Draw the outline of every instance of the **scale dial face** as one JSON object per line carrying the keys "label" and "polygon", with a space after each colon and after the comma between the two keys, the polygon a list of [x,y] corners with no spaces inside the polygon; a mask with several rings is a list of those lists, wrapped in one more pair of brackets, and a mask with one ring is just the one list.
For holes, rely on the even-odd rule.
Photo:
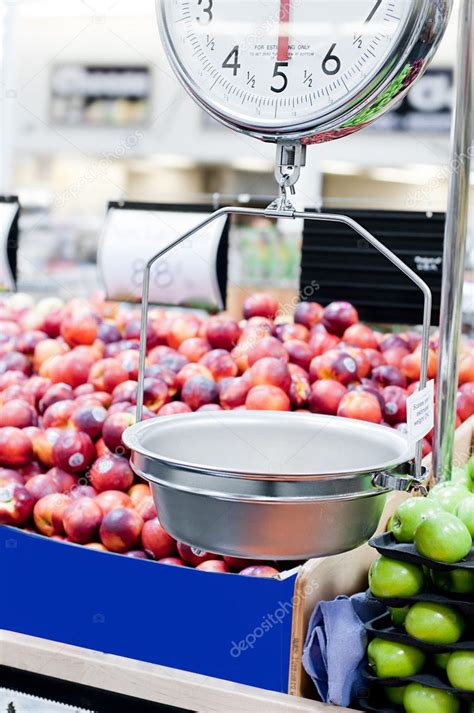
{"label": "scale dial face", "polygon": [[321,125],[342,108],[353,106],[380,84],[401,57],[414,33],[419,33],[426,7],[449,6],[447,0],[158,0],[163,35],[172,63],[186,86],[200,103],[217,118],[241,129],[287,134],[295,130]]}

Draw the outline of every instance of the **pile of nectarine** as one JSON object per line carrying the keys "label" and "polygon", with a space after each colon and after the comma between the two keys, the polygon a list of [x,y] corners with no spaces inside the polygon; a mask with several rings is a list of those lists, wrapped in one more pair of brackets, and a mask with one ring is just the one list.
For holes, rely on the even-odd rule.
{"label": "pile of nectarine", "polygon": [[[89,301],[73,300],[66,305],[54,297],[35,304],[26,294],[0,300],[0,524],[17,525],[56,539],[96,549],[211,571],[238,571],[261,576],[275,574],[275,568],[205,553],[197,555],[186,545],[177,542],[160,526],[148,485],[135,481],[122,440],[123,431],[135,422],[139,352],[140,313],[137,309],[94,299]],[[279,314],[279,304],[268,294],[255,294],[245,301],[242,322],[224,314],[204,318],[190,313],[151,309],[149,314],[144,399],[145,419],[206,410],[295,410],[360,419],[405,430],[407,396],[417,388],[420,372],[420,333],[412,331],[386,335],[359,322],[355,306],[337,301],[324,308],[315,302],[298,303],[291,321]],[[474,349],[466,342],[461,356],[457,402],[457,423],[474,414]],[[437,378],[437,341],[434,335],[430,344],[429,378]],[[424,452],[431,450],[430,439],[424,439]]]}

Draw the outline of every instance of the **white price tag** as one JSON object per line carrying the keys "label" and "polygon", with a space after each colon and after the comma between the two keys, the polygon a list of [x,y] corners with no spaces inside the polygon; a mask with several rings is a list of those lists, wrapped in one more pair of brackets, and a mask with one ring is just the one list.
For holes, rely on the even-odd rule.
{"label": "white price tag", "polygon": [[[141,300],[143,273],[147,260],[204,220],[210,213],[152,210],[111,208],[108,213],[100,241],[98,262],[108,298],[136,302]],[[224,305],[219,287],[216,266],[218,248],[226,222],[226,215],[201,230],[158,261],[152,269],[150,283],[150,303],[175,305],[201,305],[222,309]]]}
{"label": "white price tag", "polygon": [[7,252],[8,242],[13,223],[19,209],[19,204],[16,202],[0,202],[0,291],[13,291],[15,288],[15,281],[11,270]]}
{"label": "white price tag", "polygon": [[424,389],[416,391],[407,398],[407,417],[408,435],[411,441],[418,441],[425,437],[434,427],[434,380],[430,380]]}

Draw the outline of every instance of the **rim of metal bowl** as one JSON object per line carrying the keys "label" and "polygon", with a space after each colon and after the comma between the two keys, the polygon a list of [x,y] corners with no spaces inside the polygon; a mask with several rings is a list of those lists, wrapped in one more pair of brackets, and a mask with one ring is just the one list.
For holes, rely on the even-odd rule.
{"label": "rim of metal bowl", "polygon": [[192,472],[201,472],[227,478],[239,478],[261,480],[290,480],[294,481],[305,480],[321,480],[331,478],[342,478],[393,469],[414,459],[414,447],[402,433],[381,425],[363,421],[319,414],[307,414],[292,412],[251,411],[253,415],[263,413],[266,420],[280,420],[285,417],[309,422],[312,426],[322,422],[336,424],[336,422],[362,431],[382,432],[388,437],[404,442],[405,449],[398,458],[354,470],[316,472],[312,471],[295,474],[286,473],[254,472],[250,473],[246,470],[205,465],[174,458],[160,456],[139,443],[138,435],[161,424],[173,422],[177,424],[193,418],[212,424],[226,419],[237,418],[243,422],[248,416],[247,412],[223,411],[222,412],[190,413],[160,417],[139,422],[127,428],[122,437],[125,444],[130,450],[161,464]]}

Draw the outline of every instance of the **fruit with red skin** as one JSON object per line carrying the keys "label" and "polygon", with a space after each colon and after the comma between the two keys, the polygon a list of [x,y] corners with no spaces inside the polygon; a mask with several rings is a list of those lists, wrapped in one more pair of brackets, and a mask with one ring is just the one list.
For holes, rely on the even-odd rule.
{"label": "fruit with red skin", "polygon": [[101,552],[108,552],[107,548],[102,544],[97,542],[92,542],[84,545],[85,548]]}
{"label": "fruit with red skin", "polygon": [[71,348],[79,345],[89,345],[93,344],[97,337],[98,333],[98,324],[94,315],[84,310],[77,314],[66,314],[61,321],[60,333],[64,340]]}
{"label": "fruit with red skin", "polygon": [[25,466],[32,460],[33,454],[32,444],[30,439],[22,430],[15,427],[7,427],[0,428],[0,465],[9,468],[17,468]]}
{"label": "fruit with red skin", "polygon": [[144,523],[142,531],[142,542],[143,548],[148,555],[154,559],[159,560],[164,558],[173,557],[176,553],[176,542],[173,537],[166,532],[159,522],[158,518],[154,518]]}
{"label": "fruit with red skin", "polygon": [[28,427],[37,425],[38,421],[35,409],[28,403],[19,399],[14,399],[0,406],[0,428],[2,427],[11,426],[22,429]]}
{"label": "fruit with red skin", "polygon": [[106,446],[112,454],[123,455],[129,452],[122,443],[122,434],[127,428],[135,423],[135,417],[129,413],[118,412],[109,415],[104,423],[102,431],[102,437]]}
{"label": "fruit with red skin", "polygon": [[380,342],[379,348],[382,353],[391,350],[395,348],[405,349],[409,350],[408,342],[400,335],[394,334],[388,334],[383,336]]}
{"label": "fruit with red skin", "polygon": [[0,487],[5,485],[9,483],[14,483],[24,485],[24,477],[19,471],[11,469],[4,468],[0,468]]}
{"label": "fruit with red skin", "polygon": [[[141,322],[140,317],[135,319],[132,319],[125,325],[123,337],[127,340],[140,338]],[[158,344],[159,342],[158,336],[151,320],[147,320],[147,326],[146,330],[147,334],[146,339],[146,344],[148,349],[152,348]]]}
{"label": "fruit with red skin", "polygon": [[291,375],[291,383],[289,393],[291,405],[298,410],[307,405],[311,392],[311,385],[307,376],[295,373]]}
{"label": "fruit with red skin", "polygon": [[137,512],[138,512],[145,522],[149,520],[153,519],[157,517],[157,513],[156,508],[153,497],[149,495],[134,506]]}
{"label": "fruit with red skin", "polygon": [[[383,414],[385,411],[385,401],[380,388],[373,381],[368,383],[355,384],[349,386],[349,391],[353,391],[364,392],[372,394],[378,401]],[[388,388],[395,388],[393,387],[385,387]]]}
{"label": "fruit with red skin", "polygon": [[278,301],[270,294],[266,293],[255,293],[246,299],[243,306],[243,315],[246,320],[256,316],[265,317],[272,320],[275,319],[279,309]]}
{"label": "fruit with red skin", "polygon": [[107,454],[98,458],[93,464],[90,470],[90,481],[93,487],[99,492],[103,492],[109,490],[115,490],[125,492],[130,488],[134,480],[133,472],[127,459],[113,454]]}
{"label": "fruit with red skin", "polygon": [[403,389],[407,387],[407,382],[405,377],[401,371],[396,367],[389,365],[383,365],[372,370],[372,380],[377,384],[383,387],[390,386],[397,386],[403,388]]}
{"label": "fruit with red skin", "polygon": [[69,352],[69,347],[65,344],[55,339],[48,339],[41,342],[35,347],[35,351],[33,357],[33,365],[36,372],[38,372],[44,363],[54,356],[62,355]]}
{"label": "fruit with red skin", "polygon": [[269,336],[257,341],[248,352],[248,363],[250,367],[256,362],[263,358],[270,357],[279,359],[286,363],[289,361],[289,356],[285,347],[277,338]]}
{"label": "fruit with red skin", "polygon": [[119,353],[115,358],[115,360],[118,364],[120,368],[127,372],[128,376],[127,379],[123,379],[123,383],[129,380],[133,381],[138,379],[139,361],[139,353],[135,350],[126,350]]}
{"label": "fruit with red skin", "polygon": [[213,376],[211,372],[207,367],[200,363],[191,363],[185,365],[178,373],[176,378],[178,383],[179,389],[183,387],[186,381],[195,376],[201,376],[211,380],[213,380]]}
{"label": "fruit with red skin", "polygon": [[179,386],[177,376],[174,372],[166,367],[156,364],[156,365],[145,366],[145,378],[161,378],[166,384],[168,389],[168,393],[171,398],[176,395]]}
{"label": "fruit with red skin", "polygon": [[360,323],[356,323],[346,329],[342,337],[343,341],[348,345],[362,349],[378,349],[378,345],[377,340],[373,331],[370,327]]}
{"label": "fruit with red skin", "polygon": [[313,302],[301,302],[296,305],[294,316],[295,323],[304,325],[308,329],[321,322],[324,314],[324,308],[319,303]]}
{"label": "fruit with red skin", "polygon": [[331,302],[324,310],[322,322],[326,329],[331,333],[341,337],[349,327],[359,322],[358,314],[355,308],[350,303],[342,301]]}
{"label": "fruit with red skin", "polygon": [[126,351],[139,351],[139,342],[135,340],[122,340],[117,342],[105,345],[103,357],[106,358],[115,358]]}
{"label": "fruit with red skin", "polygon": [[96,498],[97,492],[92,486],[88,485],[78,485],[68,492],[72,500],[77,500],[84,497],[91,498]]}
{"label": "fruit with red skin", "polygon": [[247,567],[252,566],[258,564],[258,562],[251,560],[229,556],[223,556],[223,561],[228,565],[231,570],[235,570],[239,571]]}
{"label": "fruit with red skin", "polygon": [[84,433],[71,430],[67,430],[60,435],[53,447],[53,456],[55,465],[63,470],[72,473],[80,473],[85,472],[94,459],[96,455],[95,447],[90,437]]}
{"label": "fruit with red skin", "polygon": [[63,429],[68,427],[70,419],[76,408],[76,403],[71,400],[65,400],[63,401],[57,401],[47,408],[42,417],[42,425],[44,429],[55,428]]}
{"label": "fruit with red skin", "polygon": [[456,410],[458,415],[463,422],[472,415],[474,414],[474,398],[468,394],[458,390],[456,398]]}
{"label": "fruit with red skin", "polygon": [[148,378],[150,377],[144,379],[143,402],[144,406],[154,413],[155,413],[164,405],[169,401],[168,387],[165,381],[160,378]]}
{"label": "fruit with red skin", "polygon": [[37,376],[31,376],[28,380],[23,387],[24,390],[32,395],[35,403],[39,408],[39,403],[46,393],[52,384],[50,380],[43,377]]}
{"label": "fruit with red skin", "polygon": [[330,334],[325,330],[317,332],[310,337],[309,344],[313,357],[319,356],[326,352],[335,348],[339,344],[340,340],[337,336]]}
{"label": "fruit with red skin", "polygon": [[197,412],[211,412],[222,411],[223,409],[220,405],[215,403],[210,403],[212,404],[206,404],[200,407],[195,411]]}
{"label": "fruit with red skin", "polygon": [[203,356],[200,362],[203,365],[210,371],[214,379],[218,382],[223,379],[238,376],[238,366],[230,354],[222,349],[214,349]]}
{"label": "fruit with red skin", "polygon": [[166,558],[159,559],[158,562],[160,564],[175,566],[185,567],[187,566],[180,558],[174,557],[164,557]]}
{"label": "fruit with red skin", "polygon": [[474,382],[465,382],[464,384],[460,385],[459,390],[461,393],[467,396],[473,401],[474,401]]}
{"label": "fruit with red skin", "polygon": [[112,404],[123,402],[136,403],[137,387],[137,381],[132,380],[128,380],[123,382],[116,387],[112,393]]}
{"label": "fruit with red skin", "polygon": [[55,339],[60,335],[60,331],[63,314],[63,310],[59,308],[50,311],[44,318],[42,328],[49,338]]}
{"label": "fruit with red skin", "polygon": [[110,453],[110,451],[105,444],[103,438],[99,438],[101,439],[98,439],[95,445],[96,445],[96,452],[98,457],[99,457],[107,453]]}
{"label": "fruit with red skin", "polygon": [[309,365],[313,357],[313,351],[307,342],[295,339],[291,339],[284,342],[284,347],[288,354],[290,362],[298,365],[307,370],[309,369]]}
{"label": "fruit with red skin", "polygon": [[250,386],[248,381],[242,377],[235,377],[222,380],[219,385],[219,399],[221,406],[225,409],[234,409],[245,404],[245,402]]}
{"label": "fruit with red skin", "polygon": [[213,349],[224,349],[230,352],[237,344],[241,334],[241,328],[234,318],[223,315],[211,316],[206,325],[206,336],[209,343]]}
{"label": "fruit with red skin", "polygon": [[19,352],[12,351],[4,354],[0,359],[0,374],[13,370],[14,371],[20,371],[27,375],[31,374],[31,366],[30,361],[27,356]]}
{"label": "fruit with red skin", "polygon": [[48,474],[40,474],[32,477],[28,480],[25,486],[36,501],[49,494],[62,492],[60,488]]}
{"label": "fruit with red skin", "polygon": [[301,324],[289,324],[280,324],[275,326],[274,331],[274,335],[283,343],[294,340],[308,343],[310,336],[309,330]]}
{"label": "fruit with red skin", "polygon": [[27,330],[19,335],[15,341],[16,350],[24,354],[29,355],[33,354],[37,344],[48,338],[48,335],[44,332],[37,330]]}
{"label": "fruit with red skin", "polygon": [[266,565],[252,565],[241,570],[239,574],[244,576],[248,576],[264,578],[271,578],[279,575],[279,571],[273,567]]}
{"label": "fruit with red skin", "polygon": [[0,525],[10,525],[17,526],[24,525],[29,519],[32,513],[35,502],[33,495],[29,492],[27,488],[19,483],[11,481],[0,486]]}
{"label": "fruit with red skin", "polygon": [[102,429],[107,417],[107,412],[105,408],[92,403],[91,405],[81,406],[74,411],[71,417],[71,423],[77,430],[87,434],[94,441],[102,435]]}
{"label": "fruit with red skin", "polygon": [[151,490],[148,484],[144,483],[138,483],[133,485],[128,492],[128,496],[129,496],[134,506],[138,505],[140,502],[151,495]]}
{"label": "fruit with red skin", "polygon": [[251,410],[268,410],[289,411],[291,407],[290,399],[286,393],[281,389],[275,386],[267,385],[262,385],[251,388],[247,396],[245,404],[246,409]]}
{"label": "fruit with red skin", "polygon": [[291,376],[287,366],[284,362],[276,358],[268,357],[255,362],[250,369],[250,385],[253,387],[261,385],[270,385],[277,386],[288,394],[291,384]]}
{"label": "fruit with red skin", "polygon": [[103,391],[111,393],[117,385],[129,379],[129,373],[117,359],[109,358],[98,360],[91,368],[88,377],[88,382],[98,391]]}
{"label": "fruit with red skin", "polygon": [[191,566],[196,567],[200,564],[206,561],[219,559],[218,555],[207,552],[201,552],[198,554],[195,553],[190,545],[178,541],[176,544],[177,551],[182,560]]}
{"label": "fruit with red skin", "polygon": [[459,377],[458,381],[460,385],[470,382],[474,382],[474,356],[472,352],[468,352],[461,357],[459,365]]}
{"label": "fruit with red skin", "polygon": [[177,349],[185,340],[199,336],[200,320],[191,315],[181,315],[172,320],[168,331],[167,338],[168,345],[172,348]]}
{"label": "fruit with red skin", "polygon": [[157,413],[157,416],[168,416],[186,413],[191,413],[192,409],[186,404],[180,401],[173,401],[168,403],[161,407]]}
{"label": "fruit with red skin", "polygon": [[364,351],[365,355],[369,362],[370,366],[372,370],[378,367],[386,364],[384,356],[378,351],[374,349],[365,349]]}
{"label": "fruit with red skin", "polygon": [[309,407],[312,412],[336,416],[341,401],[348,392],[344,385],[337,381],[329,379],[317,381],[312,384],[309,399]]}
{"label": "fruit with red skin", "polygon": [[76,487],[77,487],[78,479],[77,475],[72,474],[65,471],[60,468],[56,467],[52,467],[46,474],[57,486],[60,492],[68,494]]}
{"label": "fruit with red skin", "polygon": [[[41,474],[45,472],[44,466],[37,461],[33,460],[25,466],[18,469],[20,473],[23,477],[26,483],[27,480],[35,475]],[[28,429],[24,429],[23,432],[24,432]]]}
{"label": "fruit with red skin", "polygon": [[355,360],[357,367],[357,378],[362,379],[368,377],[371,371],[371,367],[370,363],[363,350],[358,348],[348,346],[350,347],[344,347],[343,351],[351,356]]}
{"label": "fruit with red skin", "polygon": [[384,359],[387,364],[395,367],[400,368],[403,359],[411,353],[408,349],[399,347],[394,347],[383,352]]}
{"label": "fruit with red skin", "polygon": [[127,508],[118,508],[111,511],[104,516],[99,531],[100,538],[105,547],[110,551],[119,553],[123,553],[135,546],[139,539],[143,526],[143,520],[133,509]]}
{"label": "fruit with red skin", "polygon": [[406,421],[407,415],[407,396],[405,390],[397,386],[388,386],[383,389],[383,397],[385,402],[384,415],[384,420],[391,424],[394,424]]}
{"label": "fruit with red skin", "polygon": [[357,364],[354,358],[346,352],[337,350],[331,350],[313,359],[310,365],[309,375],[312,382],[318,379],[329,379],[338,381],[345,386],[357,379]]}
{"label": "fruit with red skin", "polygon": [[222,560],[207,560],[196,566],[196,569],[202,571],[222,573],[229,573],[230,570],[227,564]]}
{"label": "fruit with red skin", "polygon": [[[417,381],[420,379],[421,369],[421,353],[417,348],[413,353],[406,356],[402,359],[400,369],[403,375],[410,381]],[[437,354],[430,348],[428,359],[428,379],[435,378],[437,374]]]}
{"label": "fruit with red skin", "polygon": [[74,399],[85,396],[89,396],[96,393],[94,387],[91,383],[86,383],[74,388],[73,393]]}
{"label": "fruit with red skin", "polygon": [[97,338],[105,344],[109,344],[117,342],[121,340],[122,336],[118,328],[112,323],[103,321],[98,327]]}
{"label": "fruit with red skin", "polygon": [[62,383],[58,383],[49,387],[42,397],[39,402],[39,412],[43,413],[51,406],[55,403],[60,401],[73,400],[74,398],[74,394],[73,389],[69,385]]}
{"label": "fruit with red skin", "polygon": [[31,439],[34,456],[45,466],[51,468],[54,464],[53,447],[62,432],[61,429],[55,428],[47,428],[46,430],[40,431],[36,434]]}
{"label": "fruit with red skin", "polygon": [[51,379],[52,383],[64,383],[69,385],[74,388],[87,381],[90,366],[89,362],[82,357],[76,356],[72,351],[65,355],[51,357],[51,358],[44,362],[40,370],[40,375]]}
{"label": "fruit with red skin", "polygon": [[123,554],[126,555],[124,556],[134,559],[140,559],[147,560],[148,558],[146,554],[143,550],[131,550]]}
{"label": "fruit with red skin", "polygon": [[42,498],[36,502],[33,511],[33,516],[36,527],[40,533],[49,537],[56,535],[64,535],[63,518],[64,512],[71,502],[70,496],[59,493],[53,493]]}
{"label": "fruit with red skin", "polygon": [[[176,374],[187,364],[189,363],[187,358],[182,354],[175,350],[170,350],[168,353],[164,354],[155,360],[150,360],[150,354],[147,361],[148,365],[151,365],[157,363],[162,366],[167,368]],[[170,349],[166,347],[159,347],[156,349],[165,348]]]}
{"label": "fruit with red skin", "polygon": [[6,389],[11,386],[16,385],[20,386],[25,385],[32,379],[37,377],[33,377],[32,376],[30,380],[22,371],[11,370],[0,375],[0,392]]}
{"label": "fruit with red skin", "polygon": [[95,501],[101,509],[104,515],[113,510],[119,508],[133,508],[134,505],[130,497],[125,492],[117,490],[106,490],[101,492],[96,496]]}
{"label": "fruit with red skin", "polygon": [[86,497],[82,497],[71,502],[64,511],[63,518],[63,523],[64,529],[68,537],[74,542],[81,544],[86,544],[91,542],[96,538],[103,516],[103,512],[96,500]]}
{"label": "fruit with red skin", "polygon": [[381,423],[382,419],[382,411],[376,397],[370,393],[353,391],[347,393],[342,399],[339,405],[337,413],[338,416],[352,418],[367,421],[374,423]]}
{"label": "fruit with red skin", "polygon": [[195,337],[186,340],[180,345],[178,351],[182,355],[191,363],[198,363],[202,357],[212,349],[211,346],[207,340],[199,337]]}
{"label": "fruit with red skin", "polygon": [[181,395],[183,401],[194,411],[204,405],[217,402],[218,394],[216,383],[211,379],[200,376],[193,376],[184,383]]}

